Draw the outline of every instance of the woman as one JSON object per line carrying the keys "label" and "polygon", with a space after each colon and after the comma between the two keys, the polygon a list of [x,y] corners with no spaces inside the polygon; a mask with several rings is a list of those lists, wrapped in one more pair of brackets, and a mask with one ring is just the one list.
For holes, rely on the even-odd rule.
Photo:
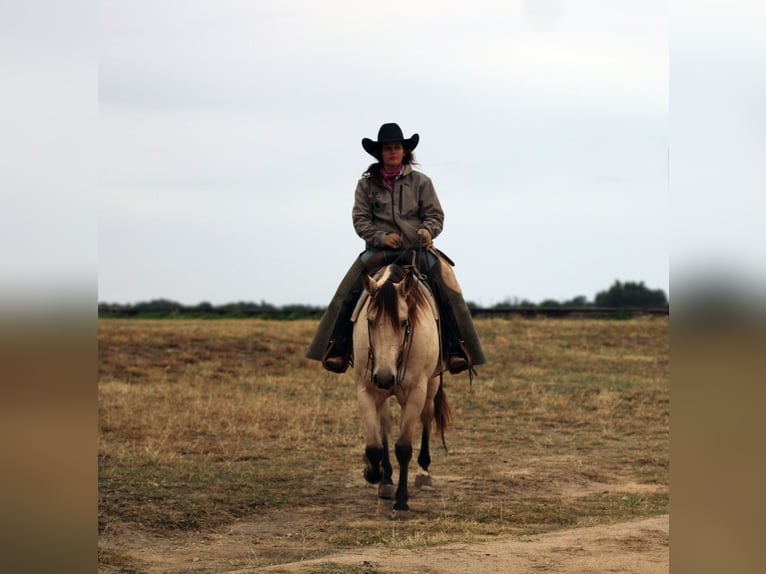
{"label": "woman", "polygon": [[323,316],[306,356],[311,359],[320,360],[325,368],[333,372],[344,372],[348,366],[352,350],[352,329],[351,316],[362,289],[361,276],[389,263],[415,260],[426,277],[439,304],[443,351],[446,367],[453,374],[486,362],[471,316],[451,268],[451,262],[433,246],[432,240],[440,234],[443,228],[444,214],[430,178],[412,168],[416,164],[413,152],[419,141],[418,133],[406,139],[397,123],[389,123],[381,125],[377,142],[367,138],[362,139],[362,147],[377,160],[367,169],[357,184],[352,216],[355,231],[365,242],[366,249],[353,264],[342,281]]}

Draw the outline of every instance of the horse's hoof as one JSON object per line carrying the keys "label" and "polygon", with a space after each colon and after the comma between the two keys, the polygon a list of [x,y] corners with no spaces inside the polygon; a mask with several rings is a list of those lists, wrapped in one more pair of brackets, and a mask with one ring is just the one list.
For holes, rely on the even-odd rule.
{"label": "horse's hoof", "polygon": [[375,484],[379,483],[382,477],[382,473],[380,471],[376,471],[368,467],[368,468],[364,470],[364,477],[367,482],[371,484]]}
{"label": "horse's hoof", "polygon": [[414,483],[416,487],[432,487],[432,479],[430,473],[423,472],[422,475],[420,472],[416,475]]}
{"label": "horse's hoof", "polygon": [[382,499],[390,499],[390,500],[394,499],[396,490],[393,484],[380,484],[378,491],[378,497]]}
{"label": "horse's hoof", "polygon": [[402,511],[406,511],[410,510],[410,508],[407,503],[408,502],[399,502],[397,501],[393,506],[394,511],[395,510]]}

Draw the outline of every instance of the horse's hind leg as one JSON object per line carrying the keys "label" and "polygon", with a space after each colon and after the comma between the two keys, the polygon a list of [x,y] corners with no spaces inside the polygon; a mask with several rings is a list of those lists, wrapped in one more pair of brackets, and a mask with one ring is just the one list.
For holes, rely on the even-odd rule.
{"label": "horse's hind leg", "polygon": [[418,472],[415,478],[415,486],[419,487],[432,485],[431,476],[429,470],[431,461],[430,450],[430,432],[432,423],[434,416],[434,408],[433,397],[428,396],[421,417],[422,432],[420,449],[418,459],[418,463],[422,471]]}
{"label": "horse's hind leg", "polygon": [[432,486],[431,476],[429,470],[431,461],[430,452],[430,422],[423,422],[423,428],[421,438],[421,444],[418,459],[418,463],[422,470],[417,473],[415,479],[415,486],[419,487],[426,486]]}

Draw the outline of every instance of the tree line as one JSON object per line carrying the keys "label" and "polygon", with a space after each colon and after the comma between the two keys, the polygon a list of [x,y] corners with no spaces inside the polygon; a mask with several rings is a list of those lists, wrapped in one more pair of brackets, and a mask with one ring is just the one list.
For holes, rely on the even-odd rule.
{"label": "tree line", "polygon": [[[217,306],[205,301],[195,305],[185,305],[172,300],[162,298],[133,304],[105,303],[101,301],[98,305],[98,316],[103,318],[114,317],[138,317],[149,318],[192,317],[213,318],[218,317],[241,318],[253,317],[283,319],[312,318],[321,316],[325,307],[300,304],[278,306],[262,301],[258,303],[241,301]],[[582,295],[563,301],[547,299],[537,303],[524,299],[507,299],[494,305],[489,309],[539,309],[572,308],[657,309],[666,309],[670,306],[666,293],[660,289],[650,289],[642,282],[626,282],[616,281],[609,289],[597,293],[592,301]],[[467,305],[474,311],[481,310],[480,306],[468,300]]]}
{"label": "tree line", "polygon": [[324,307],[299,304],[276,306],[262,301],[259,303],[242,301],[220,305],[213,305],[207,301],[194,305],[187,305],[171,300],[162,298],[133,304],[105,303],[98,303],[98,316],[103,318],[112,317],[140,317],[149,318],[186,317],[205,317],[209,318],[220,317],[243,318],[252,317],[285,319],[319,317],[324,312]]}
{"label": "tree line", "polygon": [[508,299],[496,304],[493,308],[519,307],[528,308],[570,307],[577,308],[597,307],[610,308],[664,309],[669,307],[668,297],[662,289],[650,289],[642,282],[622,282],[617,279],[609,289],[597,293],[593,301],[588,300],[586,296],[580,295],[564,301],[549,299],[544,300],[539,303],[534,303],[528,300]]}

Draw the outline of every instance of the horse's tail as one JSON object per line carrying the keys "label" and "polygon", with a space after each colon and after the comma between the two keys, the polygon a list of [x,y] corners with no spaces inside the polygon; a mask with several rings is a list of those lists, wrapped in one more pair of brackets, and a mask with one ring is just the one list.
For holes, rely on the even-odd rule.
{"label": "horse's tail", "polygon": [[440,375],[440,382],[439,387],[434,398],[434,417],[437,430],[440,433],[445,452],[447,449],[445,438],[445,432],[450,426],[452,416],[452,412],[444,389],[443,380]]}

